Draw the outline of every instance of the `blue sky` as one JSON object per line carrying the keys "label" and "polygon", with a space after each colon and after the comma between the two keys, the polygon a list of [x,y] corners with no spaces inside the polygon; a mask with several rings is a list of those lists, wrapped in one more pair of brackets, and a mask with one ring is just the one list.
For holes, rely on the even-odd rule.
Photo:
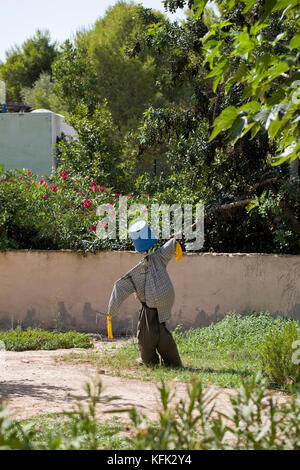
{"label": "blue sky", "polygon": [[[116,0],[47,0],[16,0],[6,1],[0,0],[0,15],[1,19],[0,36],[0,60],[5,60],[5,51],[16,44],[20,45],[28,38],[34,35],[36,29],[49,29],[52,39],[61,42],[70,37],[80,28],[90,26],[100,17],[104,16],[105,10],[116,3]],[[158,9],[164,12],[164,8],[161,0],[141,0],[134,3],[142,3],[145,7]],[[176,18],[181,19],[185,17],[183,10],[179,10],[175,15],[167,15],[171,18]]]}

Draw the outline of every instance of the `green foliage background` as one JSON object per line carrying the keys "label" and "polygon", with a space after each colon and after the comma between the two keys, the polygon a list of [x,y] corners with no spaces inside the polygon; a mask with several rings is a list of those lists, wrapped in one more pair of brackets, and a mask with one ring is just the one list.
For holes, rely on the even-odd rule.
{"label": "green foliage background", "polygon": [[[217,0],[213,10],[207,1],[185,1],[165,0],[165,8],[171,12],[188,7],[186,21],[172,22],[160,12],[124,1],[118,2],[89,28],[77,32],[73,41],[68,40],[60,46],[51,42],[48,32],[39,32],[21,46],[8,51],[6,62],[0,65],[0,77],[6,81],[9,99],[23,99],[33,107],[45,107],[63,113],[76,130],[79,137],[68,140],[62,138],[57,146],[59,164],[73,178],[95,180],[99,186],[109,188],[111,193],[133,194],[142,199],[149,193],[153,202],[205,204],[205,251],[300,253],[300,188],[298,151],[299,131],[299,35],[297,26],[299,10],[294,0],[258,1]],[[49,228],[49,240],[58,239],[54,229]],[[1,207],[2,221],[7,217],[4,203]],[[54,240],[48,246],[58,246]],[[68,246],[82,246],[79,242]],[[12,239],[7,245],[15,245]]]}

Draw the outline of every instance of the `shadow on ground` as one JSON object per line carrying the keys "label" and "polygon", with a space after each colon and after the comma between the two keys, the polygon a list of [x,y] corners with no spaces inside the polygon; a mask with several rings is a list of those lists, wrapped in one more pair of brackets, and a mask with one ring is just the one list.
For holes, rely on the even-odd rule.
{"label": "shadow on ground", "polygon": [[[248,377],[253,375],[252,371],[246,370],[239,370],[228,368],[229,369],[223,368],[219,369],[205,368],[194,368],[186,366],[182,366],[184,367],[175,368],[178,370],[185,371],[193,373],[199,373],[197,374],[203,373],[220,374],[224,374],[237,375],[241,377]],[[172,367],[165,366],[163,367],[167,367],[170,369],[175,369]]]}
{"label": "shadow on ground", "polygon": [[6,400],[12,398],[28,396],[50,400],[55,393],[55,400],[64,401],[70,401],[73,399],[67,394],[73,391],[70,387],[59,387],[52,385],[47,384],[43,385],[36,385],[28,383],[13,381],[8,381],[4,383],[0,383],[0,396]]}

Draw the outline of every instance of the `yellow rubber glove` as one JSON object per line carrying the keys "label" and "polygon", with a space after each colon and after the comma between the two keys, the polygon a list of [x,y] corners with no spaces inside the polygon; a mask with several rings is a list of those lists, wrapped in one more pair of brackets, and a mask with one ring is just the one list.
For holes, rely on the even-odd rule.
{"label": "yellow rubber glove", "polygon": [[176,261],[181,261],[183,255],[182,254],[182,249],[180,243],[176,241]]}
{"label": "yellow rubber glove", "polygon": [[112,327],[112,323],[111,322],[112,317],[113,316],[109,315],[107,317],[107,327],[108,337],[109,339],[113,339]]}

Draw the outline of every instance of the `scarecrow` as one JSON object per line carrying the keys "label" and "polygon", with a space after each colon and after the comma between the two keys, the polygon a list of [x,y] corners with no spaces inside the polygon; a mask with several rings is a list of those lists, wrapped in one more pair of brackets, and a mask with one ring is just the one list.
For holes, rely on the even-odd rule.
{"label": "scarecrow", "polygon": [[162,364],[172,366],[182,366],[177,347],[171,333],[166,326],[166,321],[171,317],[171,311],[174,301],[174,289],[166,269],[168,263],[174,254],[176,254],[176,260],[180,261],[182,254],[181,246],[174,236],[162,246],[154,251],[152,251],[157,239],[145,221],[139,221],[128,227],[136,252],[147,254],[136,266],[115,282],[108,306],[108,333],[112,336],[110,319],[116,315],[122,303],[130,294],[135,293],[142,306],[139,315],[137,330],[137,337],[141,358],[138,362],[146,364],[159,364],[159,354]]}

